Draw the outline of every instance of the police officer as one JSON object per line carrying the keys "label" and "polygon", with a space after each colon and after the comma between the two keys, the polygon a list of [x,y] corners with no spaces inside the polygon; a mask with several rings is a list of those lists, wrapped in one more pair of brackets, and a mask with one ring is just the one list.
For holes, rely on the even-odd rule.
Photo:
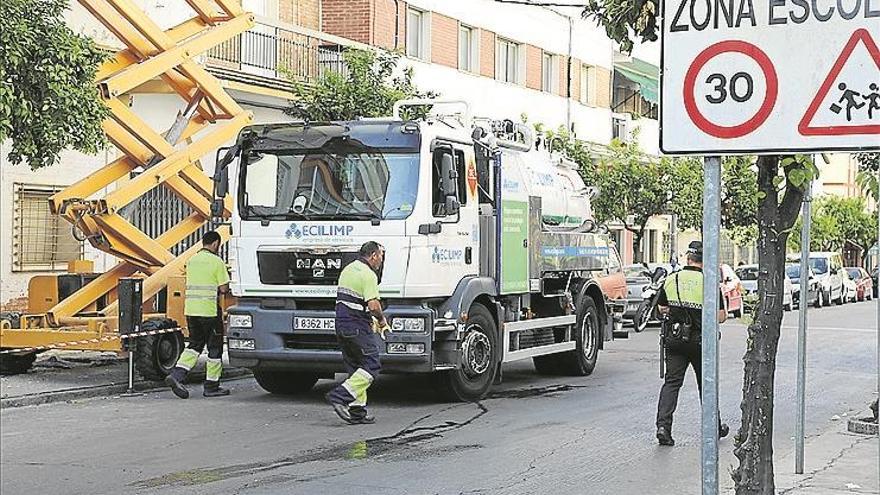
{"label": "police officer", "polygon": [[[667,316],[663,329],[663,344],[665,348],[665,381],[660,393],[656,423],[657,428],[656,437],[661,445],[671,446],[675,443],[671,435],[673,416],[677,403],[679,393],[689,364],[695,372],[698,388],[702,393],[701,374],[701,335],[703,292],[702,253],[702,241],[693,241],[688,245],[686,266],[666,279],[658,297],[658,306],[661,313]],[[723,304],[723,296],[719,295],[721,306],[717,313],[718,323],[724,322],[727,316]],[[729,433],[728,425],[719,423],[719,436],[723,438]]]}
{"label": "police officer", "polygon": [[343,356],[344,363],[349,377],[326,395],[336,414],[349,424],[370,424],[375,422],[375,418],[367,413],[367,390],[380,371],[381,366],[379,358],[380,347],[375,334],[380,333],[384,339],[384,333],[390,331],[381,307],[378,289],[379,277],[384,261],[384,248],[376,242],[368,241],[360,248],[359,259],[347,265],[341,272],[338,283],[335,325],[336,334]]}
{"label": "police officer", "polygon": [[186,292],[184,313],[186,317],[189,334],[189,344],[180,357],[165,382],[178,397],[184,399],[189,398],[189,392],[182,383],[189,371],[196,363],[201,352],[207,345],[208,355],[203,393],[204,397],[215,397],[229,395],[229,390],[221,387],[219,381],[222,369],[223,335],[223,325],[218,303],[218,295],[228,293],[229,277],[225,263],[217,254],[222,239],[216,231],[209,231],[202,236],[202,249],[186,263]]}

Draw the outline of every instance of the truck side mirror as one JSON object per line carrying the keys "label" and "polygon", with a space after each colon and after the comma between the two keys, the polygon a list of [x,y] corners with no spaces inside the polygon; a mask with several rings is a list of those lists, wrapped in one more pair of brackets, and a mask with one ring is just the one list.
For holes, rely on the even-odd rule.
{"label": "truck side mirror", "polygon": [[448,153],[444,153],[441,158],[441,187],[444,196],[457,196],[457,180],[457,175],[452,154]]}
{"label": "truck side mirror", "polygon": [[457,214],[460,210],[460,203],[455,195],[450,195],[445,197],[445,211],[446,215],[453,215]]}
{"label": "truck side mirror", "polygon": [[[222,199],[229,193],[229,177],[228,166],[241,151],[241,146],[237,144],[231,147],[222,147],[217,150],[213,180],[214,184],[214,197]],[[221,159],[221,152],[223,155]]]}

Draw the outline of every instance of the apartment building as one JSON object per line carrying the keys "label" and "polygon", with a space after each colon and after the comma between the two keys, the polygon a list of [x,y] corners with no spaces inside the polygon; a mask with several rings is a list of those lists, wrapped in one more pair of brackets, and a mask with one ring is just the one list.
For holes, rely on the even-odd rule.
{"label": "apartment building", "polygon": [[[615,60],[614,45],[597,25],[581,19],[579,9],[555,9],[478,0],[242,0],[243,6],[257,15],[256,27],[199,57],[241,105],[255,114],[255,123],[289,121],[284,111],[292,97],[293,82],[309,84],[326,72],[344,70],[342,52],[349,48],[396,50],[403,54],[403,64],[413,68],[415,82],[420,89],[438,92],[443,98],[468,100],[475,116],[520,120],[573,130],[577,138],[605,145],[613,138],[630,139],[635,135],[646,152],[656,154],[657,116],[627,109],[626,104],[615,110],[615,81],[627,82],[630,93],[639,91],[631,78],[615,76],[615,66],[628,60]],[[96,270],[103,271],[117,262],[76,238],[69,225],[49,213],[46,199],[54,192],[78,180],[117,158],[117,151],[111,148],[95,156],[65,151],[60,164],[33,172],[25,165],[13,166],[6,161],[9,143],[0,143],[0,302],[0,308],[21,308],[29,279],[34,275],[66,269],[69,259],[94,260]],[[159,132],[168,129],[183,104],[177,96],[156,91],[159,86],[148,83],[127,95],[132,108]],[[187,207],[159,188],[149,197],[131,206],[131,220],[146,231],[160,233],[165,220],[155,215],[187,215]],[[193,14],[182,0],[134,0],[165,30],[187,19]],[[90,36],[107,49],[118,49],[121,44],[74,0],[65,18],[72,28]],[[210,154],[202,159],[202,167],[210,173],[214,159]]]}

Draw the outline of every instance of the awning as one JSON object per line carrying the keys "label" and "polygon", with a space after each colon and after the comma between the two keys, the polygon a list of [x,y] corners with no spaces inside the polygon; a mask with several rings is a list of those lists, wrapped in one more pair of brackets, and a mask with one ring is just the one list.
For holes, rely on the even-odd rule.
{"label": "awning", "polygon": [[615,62],[614,67],[616,72],[630,81],[639,85],[641,95],[648,101],[655,104],[659,103],[659,84],[658,80],[659,76],[659,68],[653,64],[637,59],[632,59],[631,61],[623,62]]}

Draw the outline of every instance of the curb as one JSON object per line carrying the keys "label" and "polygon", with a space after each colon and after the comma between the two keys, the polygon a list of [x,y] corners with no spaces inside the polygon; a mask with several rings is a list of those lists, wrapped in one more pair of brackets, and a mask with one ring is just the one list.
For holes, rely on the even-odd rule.
{"label": "curb", "polygon": [[863,418],[851,418],[848,420],[847,429],[849,432],[863,435],[874,436],[878,435],[878,423],[874,422],[874,418],[870,417]]}
{"label": "curb", "polygon": [[[0,399],[0,409],[49,404],[59,402],[66,402],[83,399],[106,397],[123,394],[128,390],[128,383],[113,383],[103,385],[80,387],[54,391],[28,394]],[[246,379],[252,376],[251,370],[243,368],[225,368],[222,375],[224,380]],[[168,388],[160,382],[140,380],[134,382],[134,390],[138,392],[159,391]],[[203,382],[205,377],[204,371],[198,371],[187,377],[186,383],[190,384]]]}

